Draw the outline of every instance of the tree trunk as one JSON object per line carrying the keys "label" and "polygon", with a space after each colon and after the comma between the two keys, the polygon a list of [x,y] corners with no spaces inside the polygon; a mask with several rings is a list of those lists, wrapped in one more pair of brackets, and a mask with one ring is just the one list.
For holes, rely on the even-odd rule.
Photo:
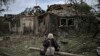
{"label": "tree trunk", "polygon": [[[84,55],[79,55],[70,53],[64,52],[55,52],[56,55],[65,56],[82,56]],[[32,51],[40,51],[42,49],[34,47],[29,47],[29,50]]]}

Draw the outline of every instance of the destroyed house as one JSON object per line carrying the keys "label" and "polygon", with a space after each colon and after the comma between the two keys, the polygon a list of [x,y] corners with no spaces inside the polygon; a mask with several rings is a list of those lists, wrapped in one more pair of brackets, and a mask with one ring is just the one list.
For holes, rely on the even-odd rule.
{"label": "destroyed house", "polygon": [[[6,21],[8,21],[9,25],[9,31],[13,32],[17,31],[17,28],[15,28],[20,26],[19,20],[20,20],[17,15],[7,14],[5,14]],[[16,18],[17,18],[17,19],[16,20]]]}
{"label": "destroyed house", "polygon": [[5,16],[7,21],[9,22],[9,31],[13,33],[28,33],[33,31],[33,18],[35,17],[31,16],[19,15],[6,14]]}
{"label": "destroyed house", "polygon": [[48,13],[43,13],[45,14],[42,14],[38,16],[36,16],[38,17],[34,19],[36,20],[35,23],[35,32],[40,33],[42,35],[43,33],[43,35],[46,34],[50,33],[51,32],[56,32],[58,28],[58,21],[59,19],[57,15]]}
{"label": "destroyed house", "polygon": [[[13,16],[9,17],[6,18],[10,18],[9,29],[14,32],[25,33],[32,33],[36,35],[41,34],[39,35],[44,35],[50,33],[58,34],[57,33],[59,32],[63,34],[62,32],[72,32],[69,30],[79,31],[83,31],[83,32],[87,31],[91,31],[93,27],[96,28],[96,26],[94,24],[96,20],[95,21],[95,17],[89,14],[83,14],[85,13],[81,14],[81,13],[76,14],[75,9],[74,10],[73,5],[69,4],[56,4],[48,6],[48,8],[46,12],[42,10],[41,9],[39,6],[36,6],[33,8],[34,10],[29,9],[28,13],[27,10],[17,15],[12,17]],[[13,25],[14,23],[14,27]]]}
{"label": "destroyed house", "polygon": [[[5,14],[5,17],[6,19],[9,23],[9,31],[15,33],[25,34],[29,34],[32,33],[33,34],[35,30],[35,23],[36,25],[38,24],[34,22],[38,22],[34,20],[38,18],[36,17],[40,15],[45,12],[42,10],[41,9],[39,6],[35,6],[32,10],[32,8],[27,8],[22,12],[21,13],[16,15],[10,14]],[[33,11],[33,9],[34,9],[34,10]]]}
{"label": "destroyed house", "polygon": [[[90,25],[91,23],[89,22],[93,22],[96,21],[94,16],[91,15],[91,13],[86,14],[84,13],[83,13],[79,12],[81,13],[76,13],[76,11],[72,4],[53,4],[55,5],[48,6],[47,12],[53,14],[57,15],[59,18],[59,20],[57,24],[59,24],[59,29],[58,27],[59,31],[64,31],[69,32],[70,30],[81,31],[79,30],[84,31],[88,31],[88,29],[91,30],[88,28],[92,27]],[[94,25],[94,27],[95,27],[95,26]]]}

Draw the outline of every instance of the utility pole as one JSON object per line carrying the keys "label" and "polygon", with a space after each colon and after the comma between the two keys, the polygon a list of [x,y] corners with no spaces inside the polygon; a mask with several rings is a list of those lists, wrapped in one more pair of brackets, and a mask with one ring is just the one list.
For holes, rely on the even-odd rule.
{"label": "utility pole", "polygon": [[64,4],[67,4],[67,0],[63,1],[66,3]]}

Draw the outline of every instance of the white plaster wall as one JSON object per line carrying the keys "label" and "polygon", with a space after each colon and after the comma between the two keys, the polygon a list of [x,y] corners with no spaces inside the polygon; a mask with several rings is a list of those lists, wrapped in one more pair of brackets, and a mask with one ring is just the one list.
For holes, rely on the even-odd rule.
{"label": "white plaster wall", "polygon": [[19,32],[24,32],[24,26],[27,27],[31,27],[32,31],[34,28],[34,18],[32,17],[22,17],[20,20],[20,25],[21,25],[19,29]]}

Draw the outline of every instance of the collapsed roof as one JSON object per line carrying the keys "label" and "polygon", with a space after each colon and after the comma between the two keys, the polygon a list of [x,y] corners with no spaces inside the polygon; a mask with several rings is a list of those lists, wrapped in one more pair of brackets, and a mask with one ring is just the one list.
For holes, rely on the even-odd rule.
{"label": "collapsed roof", "polygon": [[33,8],[27,8],[20,14],[23,15],[34,15],[38,13],[44,13],[45,11],[40,8],[42,7],[38,6],[34,6]]}
{"label": "collapsed roof", "polygon": [[47,10],[47,11],[58,10],[65,10],[69,9],[73,7],[72,4],[53,4],[55,5],[50,5]]}
{"label": "collapsed roof", "polygon": [[[54,5],[50,5],[50,6],[48,6],[47,12],[56,14],[56,15],[58,15],[58,16],[77,16],[78,15],[78,16],[82,16],[83,15],[84,16],[84,15],[90,15],[91,13],[86,14],[86,12],[83,11],[83,12],[79,12],[80,9],[77,9],[75,8],[75,5],[72,4],[54,4]],[[77,7],[79,7],[78,5]],[[80,6],[81,7],[81,6]],[[81,9],[82,9],[82,8]]]}

